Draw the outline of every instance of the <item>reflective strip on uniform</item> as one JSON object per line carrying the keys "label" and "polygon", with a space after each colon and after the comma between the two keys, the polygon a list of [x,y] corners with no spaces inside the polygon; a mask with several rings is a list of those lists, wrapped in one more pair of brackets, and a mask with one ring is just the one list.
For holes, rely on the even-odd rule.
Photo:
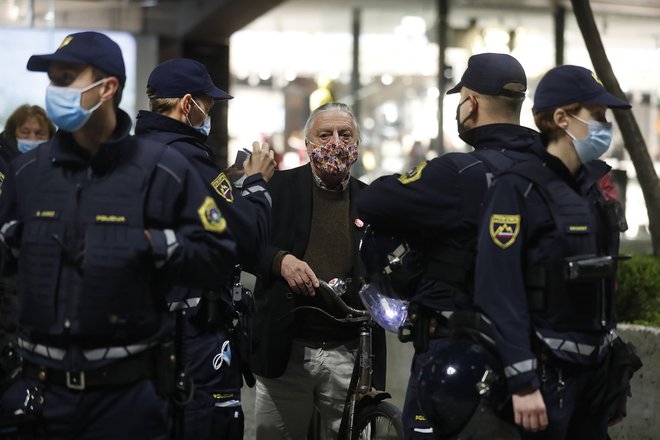
{"label": "reflective strip on uniform", "polygon": [[198,305],[201,299],[199,296],[195,298],[189,298],[185,300],[172,302],[168,304],[168,309],[170,312],[187,309],[195,307]]}
{"label": "reflective strip on uniform", "polygon": [[[112,347],[107,347],[83,351],[83,356],[89,361],[97,361],[107,359],[122,359],[142,352],[156,344],[155,342],[148,344],[138,344],[126,346]],[[63,360],[67,354],[67,350],[34,343],[18,338],[18,346],[23,349],[47,358],[59,361]]]}
{"label": "reflective strip on uniform", "polygon": [[538,336],[544,341],[547,346],[553,350],[558,350],[580,355],[587,356],[592,355],[596,347],[592,345],[586,344],[577,343],[572,341],[555,338],[545,338],[537,333]]}
{"label": "reflective strip on uniform", "polygon": [[120,359],[132,356],[136,354],[140,353],[156,344],[152,343],[150,344],[138,344],[126,346],[110,347],[101,348],[83,351],[84,357],[89,361],[97,361],[109,359]]}
{"label": "reflective strip on uniform", "polygon": [[63,360],[66,355],[66,350],[54,347],[50,347],[40,344],[33,343],[25,340],[19,337],[17,341],[19,347],[23,349],[34,353],[47,358],[59,361]]}
{"label": "reflective strip on uniform", "polygon": [[433,433],[433,428],[414,428],[413,431],[418,433],[422,433],[429,434]]}
{"label": "reflective strip on uniform", "polygon": [[176,249],[178,248],[179,244],[177,240],[176,235],[174,231],[170,229],[163,230],[165,236],[167,247],[167,255],[166,260],[170,259]]}
{"label": "reflective strip on uniform", "polygon": [[504,371],[507,378],[513,377],[519,374],[530,372],[535,370],[537,366],[537,361],[534,357],[534,359],[530,359],[513,364],[505,367]]}
{"label": "reflective strip on uniform", "polygon": [[240,401],[238,400],[227,400],[229,401],[221,402],[217,402],[213,405],[216,407],[226,408],[229,407],[240,407],[241,405]]}
{"label": "reflective strip on uniform", "polygon": [[267,191],[266,188],[260,185],[255,185],[253,186],[247,187],[242,189],[241,195],[246,196],[253,193],[260,192],[264,192],[264,196],[267,200],[270,206],[272,207],[272,200],[270,195]]}

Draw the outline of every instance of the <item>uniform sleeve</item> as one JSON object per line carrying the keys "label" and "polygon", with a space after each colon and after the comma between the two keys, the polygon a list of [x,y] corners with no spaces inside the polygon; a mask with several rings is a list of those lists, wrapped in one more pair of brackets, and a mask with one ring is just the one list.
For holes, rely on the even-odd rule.
{"label": "uniform sleeve", "polygon": [[22,231],[22,222],[18,209],[18,203],[16,189],[16,178],[13,171],[13,166],[10,167],[0,188],[0,245],[2,262],[1,263],[3,271],[8,274],[15,272],[15,267],[16,259],[20,247]]}
{"label": "uniform sleeve", "polygon": [[173,277],[176,283],[192,287],[209,288],[223,287],[231,275],[236,261],[236,247],[225,218],[202,180],[186,159],[171,148],[164,152],[153,176],[147,197],[146,216],[146,224],[152,238],[153,253],[165,277]]}
{"label": "uniform sleeve", "polygon": [[261,174],[256,174],[246,178],[237,197],[237,206],[243,206],[246,213],[251,214],[246,219],[247,223],[252,226],[252,242],[250,259],[245,263],[248,270],[255,270],[260,260],[262,254],[270,239],[272,224],[272,199],[267,188],[267,186]]}
{"label": "uniform sleeve", "polygon": [[524,206],[523,193],[515,183],[515,177],[503,176],[496,182],[487,195],[481,220],[479,230],[475,286],[475,303],[492,322],[495,333],[494,338],[503,363],[510,390],[513,393],[537,389],[540,385],[536,372],[536,358],[531,349],[532,330],[524,280],[523,264],[525,245],[525,233],[528,226]]}
{"label": "uniform sleeve", "polygon": [[455,207],[460,205],[461,191],[458,172],[454,163],[444,157],[423,162],[403,175],[396,174],[379,178],[368,187],[362,190],[357,197],[357,207],[359,217],[368,223],[385,224],[404,224],[409,227],[436,228],[453,225],[458,219],[460,212]]}
{"label": "uniform sleeve", "polygon": [[256,265],[269,238],[271,223],[271,203],[265,182],[260,173],[246,178],[242,189],[236,188],[230,181],[224,172],[220,171],[213,161],[200,148],[194,148],[194,152],[190,159],[192,165],[201,176],[227,222],[236,242],[238,259],[243,268],[250,270]]}

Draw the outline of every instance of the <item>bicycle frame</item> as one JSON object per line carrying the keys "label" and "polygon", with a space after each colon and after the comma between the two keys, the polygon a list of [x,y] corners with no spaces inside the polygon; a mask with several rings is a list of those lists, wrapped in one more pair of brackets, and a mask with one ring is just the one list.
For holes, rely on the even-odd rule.
{"label": "bicycle frame", "polygon": [[370,405],[391,397],[389,393],[372,389],[372,382],[373,369],[372,336],[373,329],[377,324],[366,310],[356,309],[347,305],[340,297],[345,291],[345,287],[341,281],[336,278],[327,283],[320,280],[320,289],[326,291],[347,315],[347,320],[360,323],[358,351],[342,417],[342,421],[338,434],[338,440],[351,440],[357,435],[355,428],[355,417],[363,406]]}

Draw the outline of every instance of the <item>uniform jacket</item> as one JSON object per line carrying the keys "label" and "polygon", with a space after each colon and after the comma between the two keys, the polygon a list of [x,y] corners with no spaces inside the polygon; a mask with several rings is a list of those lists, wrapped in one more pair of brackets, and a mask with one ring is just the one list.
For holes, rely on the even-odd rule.
{"label": "uniform jacket", "polygon": [[514,168],[497,178],[487,197],[480,230],[476,273],[475,302],[494,323],[496,343],[505,367],[505,372],[512,392],[535,389],[541,386],[536,371],[539,347],[555,357],[571,363],[591,365],[598,363],[606,351],[608,334],[616,325],[613,310],[613,279],[603,279],[605,290],[597,295],[593,281],[574,287],[567,285],[545,298],[545,304],[555,304],[552,317],[547,313],[548,305],[538,308],[532,305],[530,272],[539,267],[547,268],[560,267],[560,272],[547,272],[547,283],[562,282],[565,258],[583,255],[615,255],[618,250],[618,232],[606,216],[605,202],[596,182],[610,170],[602,161],[593,161],[583,166],[574,177],[559,159],[547,153],[543,145],[536,145],[529,164],[520,164],[518,169],[529,166],[536,177],[544,173],[540,166],[549,171],[550,180],[542,186],[539,182],[523,176]]}
{"label": "uniform jacket", "polygon": [[[256,350],[252,364],[256,374],[271,378],[280,377],[284,372],[289,358],[294,328],[294,315],[290,312],[295,305],[294,296],[284,278],[271,276],[271,268],[274,256],[281,250],[285,250],[302,260],[307,247],[311,227],[313,179],[311,166],[307,164],[290,170],[276,172],[269,184],[269,190],[273,200],[273,230],[271,243],[265,250],[259,274],[261,287],[255,293],[257,312],[255,319]],[[384,335],[383,331],[374,331],[374,350],[376,354],[376,362],[374,384],[378,387],[384,387],[385,361],[385,350]],[[358,248],[362,229],[351,220],[353,231],[353,259],[354,281],[361,278],[360,264],[358,260]],[[356,196],[366,185],[351,176],[349,185],[350,211],[351,219],[357,219],[354,202]]]}
{"label": "uniform jacket", "polygon": [[9,169],[9,165],[13,159],[19,156],[19,151],[18,151],[15,138],[7,136],[5,132],[0,133],[0,190],[2,187],[2,183]]}
{"label": "uniform jacket", "polygon": [[[165,294],[173,282],[202,287],[212,287],[226,283],[227,269],[235,260],[235,246],[212,199],[190,164],[179,154],[161,144],[138,140],[129,134],[131,123],[127,114],[120,110],[117,114],[117,126],[110,139],[101,145],[97,154],[91,159],[76,143],[70,132],[58,131],[52,140],[17,158],[11,165],[0,201],[0,221],[2,225],[3,259],[9,263],[19,254],[19,278],[29,281],[31,272],[41,278],[32,283],[30,296],[18,291],[22,304],[29,299],[58,303],[50,311],[48,326],[34,324],[26,313],[21,313],[19,323],[29,344],[41,344],[66,350],[65,356],[43,356],[28,347],[23,355],[34,363],[76,371],[95,368],[97,355],[84,354],[84,350],[149,341],[159,338],[168,323],[164,318],[151,335],[117,331],[112,339],[96,338],[80,332],[86,317],[85,307],[93,307],[96,313],[103,313],[102,303],[88,296],[100,294],[98,289],[88,292],[90,284],[102,289],[104,275],[107,287],[129,281],[120,271],[132,271],[135,266],[146,267],[140,276],[154,281],[144,289],[142,299],[130,299],[133,304],[140,302],[145,306],[139,312],[148,314],[152,320],[164,310]],[[61,249],[58,267],[31,267],[21,262],[25,255],[20,253],[26,242],[32,255],[41,248],[53,254],[55,241]],[[141,212],[143,218],[133,219],[115,214],[118,208],[116,197],[119,193],[129,195],[135,193],[143,194],[142,206],[132,207],[130,212]],[[61,199],[68,202],[58,207],[39,193],[44,183],[53,181],[62,187]],[[134,238],[122,241],[123,253],[114,260],[106,252],[113,236]],[[100,187],[119,188],[107,198],[88,198],[86,194]],[[143,164],[132,159],[144,156],[156,158],[153,167],[139,169]],[[62,231],[58,241],[37,231],[54,227]],[[121,317],[108,316],[103,325],[123,325]],[[152,239],[147,243],[142,229],[147,230]],[[122,224],[140,225],[123,231]],[[139,182],[129,179],[131,175],[142,176]],[[42,291],[34,290],[39,282],[43,287]],[[94,273],[94,280],[84,275]],[[101,243],[106,247],[98,248],[96,243]],[[99,363],[108,361],[104,356]],[[119,182],[114,175],[122,176]],[[40,327],[38,332],[30,329]]]}
{"label": "uniform jacket", "polygon": [[[465,270],[458,262],[458,255],[475,250],[480,207],[481,203],[495,172],[527,157],[527,152],[538,136],[537,132],[521,126],[509,124],[494,124],[471,129],[461,137],[476,149],[470,153],[450,153],[420,164],[404,175],[396,175],[382,177],[375,181],[358,196],[357,203],[359,215],[369,224],[398,228],[404,233],[414,232],[421,235],[427,252],[441,246],[452,250],[446,262],[449,272],[458,273]],[[471,300],[465,293],[465,287],[424,277],[421,281],[413,301],[437,310],[449,310],[471,308]],[[472,274],[470,266],[467,271]]]}
{"label": "uniform jacket", "polygon": [[262,250],[268,241],[271,224],[270,218],[271,202],[266,187],[266,183],[260,173],[247,177],[240,190],[236,189],[217,165],[213,153],[205,144],[206,137],[193,128],[169,117],[146,111],[140,111],[137,116],[136,135],[168,144],[185,157],[197,171],[215,199],[219,209],[227,219],[231,231],[236,241],[239,261],[247,270],[253,269],[260,260]]}

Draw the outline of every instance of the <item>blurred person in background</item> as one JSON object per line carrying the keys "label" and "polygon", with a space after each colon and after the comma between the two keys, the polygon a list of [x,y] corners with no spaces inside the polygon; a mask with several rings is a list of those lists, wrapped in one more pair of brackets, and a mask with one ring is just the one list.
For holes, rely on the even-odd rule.
{"label": "blurred person in background", "polygon": [[4,179],[9,163],[20,154],[31,150],[41,143],[47,141],[54,135],[56,128],[47,116],[44,109],[36,105],[32,105],[24,104],[17,108],[11,115],[6,122],[4,130],[0,135],[0,174],[1,172],[0,183]]}
{"label": "blurred person in background", "polygon": [[[21,154],[52,138],[56,131],[55,127],[47,116],[45,110],[39,106],[25,104],[18,107],[7,120],[4,131],[0,135],[0,190],[11,161]],[[0,279],[0,395],[17,375],[20,370],[17,356],[14,349],[16,332],[16,310],[17,304],[15,276],[7,276]]]}

